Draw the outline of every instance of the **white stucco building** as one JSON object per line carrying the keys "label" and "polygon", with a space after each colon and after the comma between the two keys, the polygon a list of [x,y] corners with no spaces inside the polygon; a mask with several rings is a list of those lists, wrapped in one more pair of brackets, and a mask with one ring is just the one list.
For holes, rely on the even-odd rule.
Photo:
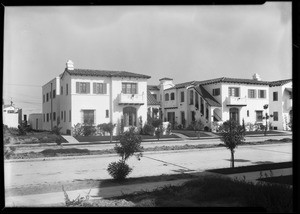
{"label": "white stucco building", "polygon": [[22,109],[18,108],[16,108],[12,103],[9,105],[3,105],[3,124],[8,126],[9,127],[14,128],[18,128],[18,124],[19,126],[22,122]]}
{"label": "white stucco building", "polygon": [[[162,117],[163,121],[168,121],[175,126],[180,125],[185,128],[194,120],[200,120],[204,125],[206,130],[214,130],[213,122],[217,122],[221,123],[227,120],[232,119],[236,120],[240,125],[244,119],[245,124],[249,123],[256,124],[265,124],[265,119],[266,114],[271,115],[275,112],[275,121],[277,111],[280,119],[273,122],[274,118],[272,117],[268,120],[276,130],[287,130],[286,122],[281,121],[291,121],[285,119],[291,114],[292,102],[289,95],[292,89],[291,80],[270,82],[261,80],[258,74],[254,74],[252,79],[227,78],[225,77],[202,81],[194,81],[177,84],[173,84],[172,79],[168,78],[160,79],[160,85],[149,87],[151,94],[155,94],[156,98],[161,101]],[[272,101],[273,92],[278,90],[278,103]],[[264,108],[267,104],[268,108]]]}
{"label": "white stucco building", "polygon": [[76,123],[97,125],[111,122],[117,125],[113,134],[119,134],[121,123],[126,127],[139,125],[139,117],[145,124],[147,120],[147,80],[150,76],[123,71],[111,71],[101,70],[79,69],[75,68],[73,63],[70,59],[66,65],[66,69],[62,74],[45,84],[42,89],[43,97],[43,130],[50,130],[55,126],[62,127],[61,132],[67,134],[72,134],[72,128]]}

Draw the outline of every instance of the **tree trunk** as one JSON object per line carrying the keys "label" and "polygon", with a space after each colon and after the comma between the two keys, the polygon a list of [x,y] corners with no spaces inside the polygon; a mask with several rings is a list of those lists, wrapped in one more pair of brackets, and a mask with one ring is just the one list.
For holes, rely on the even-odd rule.
{"label": "tree trunk", "polygon": [[112,138],[113,134],[111,132],[110,137],[110,143],[112,143]]}
{"label": "tree trunk", "polygon": [[234,152],[235,151],[231,150],[231,168],[234,168]]}

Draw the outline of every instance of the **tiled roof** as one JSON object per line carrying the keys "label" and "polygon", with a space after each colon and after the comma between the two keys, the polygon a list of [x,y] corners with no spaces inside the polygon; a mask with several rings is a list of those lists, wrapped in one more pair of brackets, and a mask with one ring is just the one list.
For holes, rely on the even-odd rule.
{"label": "tiled roof", "polygon": [[200,86],[196,86],[194,87],[197,92],[202,96],[204,100],[206,100],[209,105],[212,106],[221,107],[221,104],[216,100],[215,99],[210,93],[206,91],[202,85],[198,85]]}
{"label": "tiled roof", "polygon": [[285,80],[281,80],[277,81],[269,82],[269,85],[270,87],[281,86],[293,80],[291,79],[287,79]]}
{"label": "tiled roof", "polygon": [[204,85],[218,83],[222,82],[223,83],[233,83],[248,84],[265,85],[269,85],[269,82],[267,81],[260,81],[252,79],[247,79],[233,78],[221,77],[223,78],[218,78],[209,80],[201,81],[199,83],[200,85]]}
{"label": "tiled roof", "polygon": [[167,90],[175,89],[184,88],[188,86],[193,84],[197,84],[199,82],[197,81],[191,81],[187,82],[178,84],[174,84],[176,85],[170,88],[166,89]]}
{"label": "tiled roof", "polygon": [[154,97],[150,92],[151,91],[147,90],[147,105],[160,105],[160,104]]}
{"label": "tiled roof", "polygon": [[160,90],[158,86],[154,85],[147,85],[147,89],[150,90]]}
{"label": "tiled roof", "polygon": [[90,76],[96,76],[115,77],[127,77],[142,78],[146,78],[148,79],[152,77],[146,75],[140,74],[124,71],[116,71],[100,70],[82,69],[76,69],[72,70],[66,69],[65,71],[71,75]]}

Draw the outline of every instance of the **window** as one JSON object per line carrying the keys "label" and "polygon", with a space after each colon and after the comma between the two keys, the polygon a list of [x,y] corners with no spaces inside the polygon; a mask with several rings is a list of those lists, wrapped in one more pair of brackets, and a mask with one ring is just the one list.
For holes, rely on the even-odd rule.
{"label": "window", "polygon": [[273,119],[274,121],[278,121],[278,112],[273,112]]}
{"label": "window", "polygon": [[124,125],[127,126],[136,126],[136,108],[132,107],[126,107],[123,109]]}
{"label": "window", "polygon": [[61,93],[59,94],[63,95],[63,86],[61,86]]}
{"label": "window", "polygon": [[217,96],[220,95],[220,88],[215,88],[217,89],[213,89],[213,96]]}
{"label": "window", "polygon": [[46,116],[47,118],[47,122],[49,122],[49,114],[48,112]]}
{"label": "window", "polygon": [[165,101],[169,101],[169,94],[167,92],[165,95]]}
{"label": "window", "polygon": [[247,110],[247,117],[249,117],[249,110]]}
{"label": "window", "polygon": [[209,113],[208,104],[206,104],[206,120],[210,119],[209,118]]}
{"label": "window", "polygon": [[198,110],[199,106],[199,97],[198,93],[195,93],[195,106]]}
{"label": "window", "polygon": [[109,110],[106,110],[106,118],[110,117],[109,116]]}
{"label": "window", "polygon": [[68,84],[66,84],[66,95],[68,95]]}
{"label": "window", "polygon": [[195,111],[191,111],[192,121],[193,121],[197,120],[195,118]]}
{"label": "window", "polygon": [[192,90],[190,90],[190,104],[191,106],[194,102],[194,91]]}
{"label": "window", "polygon": [[105,83],[93,83],[93,93],[96,94],[107,94],[107,84]]}
{"label": "window", "polygon": [[181,91],[181,102],[184,102],[184,91]]}
{"label": "window", "polygon": [[152,94],[155,99],[157,100],[157,95],[156,94]]}
{"label": "window", "polygon": [[48,103],[49,99],[49,93],[47,93],[46,96],[46,100]]}
{"label": "window", "polygon": [[66,122],[66,111],[64,111],[64,122]]}
{"label": "window", "polygon": [[278,92],[273,92],[273,101],[278,101]]}
{"label": "window", "polygon": [[174,100],[175,98],[175,93],[171,93],[171,100]]}
{"label": "window", "polygon": [[69,110],[69,122],[71,122],[71,110]]}
{"label": "window", "polygon": [[57,120],[56,119],[56,112],[53,112],[53,121]]}
{"label": "window", "polygon": [[122,83],[122,93],[127,94],[137,94],[137,83]]}
{"label": "window", "polygon": [[252,89],[248,89],[248,98],[256,98],[256,90]]}
{"label": "window", "polygon": [[43,103],[45,103],[45,95],[43,95]]}
{"label": "window", "polygon": [[53,93],[53,98],[55,98],[56,94],[56,90],[54,88]]}
{"label": "window", "polygon": [[204,114],[204,101],[202,97],[200,99],[200,111],[203,116]]}
{"label": "window", "polygon": [[241,96],[239,94],[239,88],[235,87],[229,87],[229,96],[237,97]]}
{"label": "window", "polygon": [[95,117],[94,113],[94,110],[83,110],[83,123],[86,124],[94,124],[94,115]]}
{"label": "window", "polygon": [[90,83],[88,82],[76,82],[76,93],[83,94],[89,94],[90,92]]}
{"label": "window", "polygon": [[258,90],[258,98],[266,98],[266,90]]}
{"label": "window", "polygon": [[263,119],[263,111],[256,111],[256,121],[261,122]]}
{"label": "window", "polygon": [[61,111],[61,118],[63,121],[63,111]]}

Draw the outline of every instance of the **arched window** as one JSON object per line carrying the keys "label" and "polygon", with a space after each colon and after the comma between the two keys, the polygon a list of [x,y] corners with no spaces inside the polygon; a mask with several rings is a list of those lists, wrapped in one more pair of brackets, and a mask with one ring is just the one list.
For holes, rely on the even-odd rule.
{"label": "arched window", "polygon": [[167,92],[165,95],[165,101],[169,101],[169,94]]}
{"label": "arched window", "polygon": [[124,108],[123,108],[124,124],[124,126],[136,126],[136,108],[132,107],[126,107]]}
{"label": "arched window", "polygon": [[170,99],[173,100],[175,99],[175,95],[172,91]]}

